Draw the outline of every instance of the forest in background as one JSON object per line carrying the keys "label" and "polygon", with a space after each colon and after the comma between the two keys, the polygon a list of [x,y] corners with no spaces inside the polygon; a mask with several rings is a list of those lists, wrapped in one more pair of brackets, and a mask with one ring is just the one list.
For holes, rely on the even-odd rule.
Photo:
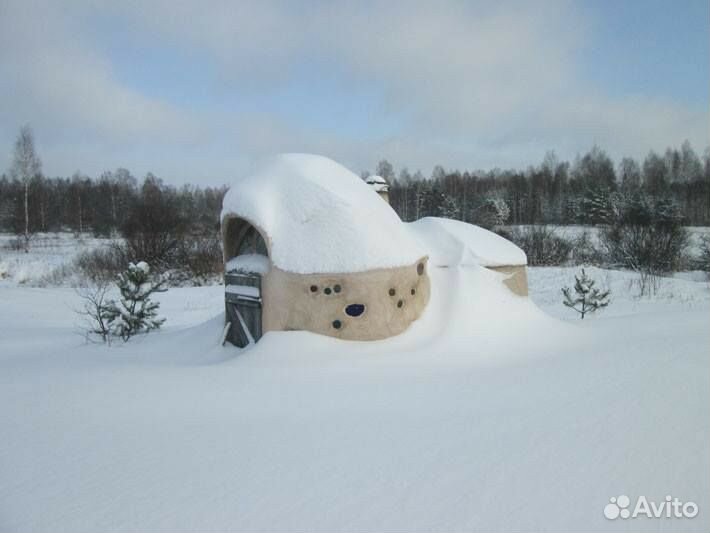
{"label": "forest in background", "polygon": [[[404,221],[411,221],[426,216],[443,216],[490,227],[501,225],[540,224],[602,224],[620,195],[642,194],[671,201],[683,216],[686,225],[710,226],[710,150],[706,150],[701,159],[686,140],[680,148],[668,148],[663,155],[651,151],[642,162],[626,156],[616,166],[605,151],[596,146],[572,163],[558,159],[554,152],[548,152],[541,164],[523,170],[449,170],[437,165],[428,178],[419,171],[412,173],[405,167],[398,170],[386,160],[381,160],[373,171],[390,182],[390,203]],[[47,177],[38,172],[25,181],[11,171],[0,176],[0,231],[23,234],[27,223],[29,233],[63,231],[109,236],[120,234],[148,207],[172,213],[173,222],[191,233],[208,234],[217,231],[222,198],[227,189],[226,185],[202,187],[190,185],[176,187],[149,173],[140,182],[128,169],[120,168],[91,178],[79,172],[70,177]],[[27,187],[27,222],[24,209],[25,184]]]}
{"label": "forest in background", "polygon": [[[529,265],[588,264],[631,269],[652,280],[667,272],[692,269],[710,270],[710,239],[703,239],[700,255],[690,256],[688,225],[710,226],[710,148],[700,158],[687,140],[678,148],[668,148],[663,155],[651,151],[642,162],[625,156],[616,165],[604,150],[596,146],[570,163],[548,151],[541,164],[524,170],[453,171],[437,165],[429,178],[418,171],[411,175],[406,167],[398,170],[387,160],[380,160],[373,172],[389,181],[390,204],[405,222],[428,216],[444,217],[478,224],[511,239],[527,253]],[[219,215],[226,187],[172,186],[150,173],[140,181],[125,168],[105,172],[95,179],[77,172],[71,177],[44,177],[31,130],[24,126],[17,139],[12,168],[0,177],[0,230],[18,235],[14,247],[28,251],[34,234],[60,231],[114,238],[109,246],[79,258],[76,266],[87,278],[111,278],[131,261],[147,261],[161,271],[171,271],[174,280],[208,280],[222,271],[221,241],[219,237]],[[586,233],[574,242],[555,233],[551,226],[571,224],[599,227],[599,242],[594,243]],[[363,171],[360,176],[367,181],[370,171]]]}
{"label": "forest in background", "polygon": [[664,155],[651,151],[642,162],[626,156],[615,165],[605,151],[596,146],[570,163],[559,159],[554,152],[548,152],[539,166],[531,166],[525,171],[516,170],[462,171],[436,166],[428,180],[420,172],[410,173],[406,166],[398,171],[386,160],[380,161],[374,171],[390,182],[390,202],[404,221],[411,221],[426,216],[441,216],[492,227],[502,224],[553,224],[557,225],[580,224],[596,225],[604,223],[620,197],[643,195],[672,202],[683,216],[685,225],[710,226],[710,149],[706,149],[701,159],[686,140],[679,148],[667,148]]}

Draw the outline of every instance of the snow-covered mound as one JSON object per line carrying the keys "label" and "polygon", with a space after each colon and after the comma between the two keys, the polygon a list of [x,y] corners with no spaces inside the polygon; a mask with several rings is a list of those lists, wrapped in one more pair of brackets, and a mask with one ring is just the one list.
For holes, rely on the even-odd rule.
{"label": "snow-covered mound", "polygon": [[408,224],[409,229],[425,246],[429,255],[430,265],[435,266],[478,265],[486,267],[511,266],[526,265],[527,261],[525,253],[513,243],[495,233],[474,225],[455,220],[432,217],[426,217]]}
{"label": "snow-covered mound", "polygon": [[379,197],[376,192],[356,175],[339,164],[325,157],[305,154],[283,154],[268,160],[249,176],[235,180],[224,200],[221,217],[234,216],[246,219],[265,233],[273,264],[281,269],[298,273],[341,273],[411,265],[426,254],[390,206]]}
{"label": "snow-covered mound", "polygon": [[[706,283],[667,279],[669,292],[690,293],[693,282],[697,299],[690,308],[680,301],[653,298],[646,313],[612,317],[615,307],[632,298],[624,273],[593,271],[600,285],[614,287],[614,304],[591,319],[561,322],[544,314],[531,299],[519,298],[495,281],[500,274],[478,266],[429,269],[433,291],[426,312],[404,334],[374,342],[344,341],[303,331],[267,333],[255,347],[244,351],[221,345],[224,287],[177,288],[155,296],[167,321],[164,329],[110,346],[83,343],[73,330],[81,300],[73,290],[0,287],[0,525],[2,531],[340,531],[710,531],[710,361],[708,357],[710,294]],[[621,494],[663,502],[667,494],[697,503],[701,513],[694,518],[606,520],[603,507]],[[562,307],[559,289],[575,271],[533,268],[531,295],[548,310]]]}

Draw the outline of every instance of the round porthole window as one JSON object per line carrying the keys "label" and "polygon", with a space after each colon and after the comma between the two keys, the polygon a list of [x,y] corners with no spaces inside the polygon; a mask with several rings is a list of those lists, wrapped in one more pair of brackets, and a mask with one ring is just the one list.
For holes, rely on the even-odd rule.
{"label": "round porthole window", "polygon": [[340,293],[341,291],[341,285],[337,284],[335,285],[334,285],[333,289],[335,293]]}
{"label": "round porthole window", "polygon": [[331,294],[331,289],[328,287],[327,286],[324,290],[324,293],[327,295]]}
{"label": "round porthole window", "polygon": [[350,304],[345,308],[345,312],[348,316],[355,317],[361,316],[365,311],[365,304]]}
{"label": "round porthole window", "polygon": [[338,329],[340,329],[342,325],[341,321],[336,319],[332,323],[333,328]]}
{"label": "round porthole window", "polygon": [[396,290],[394,288],[390,288],[389,290],[389,294],[390,296],[394,296],[396,294]]}
{"label": "round porthole window", "polygon": [[402,307],[404,302],[402,301],[404,300],[399,300],[397,303],[397,307],[400,308]]}
{"label": "round porthole window", "polygon": [[313,293],[317,292],[318,291],[318,287],[315,285],[311,285],[310,287],[310,291]]}

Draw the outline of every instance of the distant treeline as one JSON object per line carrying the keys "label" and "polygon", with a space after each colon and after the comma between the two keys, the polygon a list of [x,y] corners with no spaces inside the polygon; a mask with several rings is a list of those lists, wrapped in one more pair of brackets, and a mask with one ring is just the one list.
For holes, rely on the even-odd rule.
{"label": "distant treeline", "polygon": [[[165,212],[170,213],[171,224],[179,225],[181,233],[203,234],[217,233],[222,200],[227,187],[199,187],[188,185],[178,188],[166,184],[160,179],[149,173],[140,183],[126,168],[110,172],[104,172],[97,180],[78,173],[70,178],[47,178],[39,174],[29,180],[28,203],[29,233],[43,232],[70,231],[81,233],[90,232],[98,236],[122,235],[131,227],[136,219],[156,217],[165,217]],[[24,185],[21,180],[3,175],[0,179],[0,231],[19,233],[24,233]],[[165,221],[154,220],[159,225]]]}
{"label": "distant treeline", "polygon": [[[390,182],[390,203],[404,221],[410,221],[426,216],[444,216],[491,227],[503,224],[603,224],[607,211],[614,208],[616,196],[643,195],[673,201],[688,225],[710,225],[710,148],[700,158],[687,141],[679,149],[668,148],[663,156],[651,151],[642,163],[626,156],[616,165],[602,149],[595,147],[572,163],[560,160],[550,151],[540,165],[526,170],[452,171],[437,165],[428,179],[419,171],[412,174],[405,167],[398,171],[386,160],[381,160],[374,171]],[[174,223],[182,227],[180,233],[205,234],[217,232],[222,199],[228,187],[171,186],[150,173],[140,182],[127,170],[121,168],[94,178],[77,173],[70,177],[46,178],[39,172],[26,181],[12,174],[0,176],[0,231],[22,234],[27,223],[29,233],[59,231],[90,232],[98,236],[125,235],[134,220],[141,218],[146,226],[151,224],[150,215],[170,213]],[[27,184],[27,220],[25,220],[25,188]]]}
{"label": "distant treeline", "polygon": [[669,147],[663,155],[651,151],[642,162],[626,156],[616,165],[604,151],[596,146],[572,163],[559,160],[553,152],[548,152],[541,165],[523,171],[513,170],[467,171],[447,170],[440,166],[435,167],[429,180],[419,172],[411,174],[406,167],[396,171],[388,161],[381,160],[374,172],[390,182],[390,202],[403,220],[410,221],[426,216],[442,216],[459,219],[489,227],[501,224],[592,224],[603,223],[607,211],[615,206],[615,197],[643,195],[673,201],[689,225],[710,225],[710,148],[700,158],[686,140],[679,149]]}

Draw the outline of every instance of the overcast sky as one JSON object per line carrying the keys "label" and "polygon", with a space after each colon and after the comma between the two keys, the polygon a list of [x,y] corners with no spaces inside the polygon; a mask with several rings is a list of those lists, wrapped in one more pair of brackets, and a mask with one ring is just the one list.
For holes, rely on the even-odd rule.
{"label": "overcast sky", "polygon": [[318,2],[131,0],[119,2],[0,0],[0,173],[9,167],[13,142],[22,123],[32,125],[46,176],[69,175],[78,170],[93,176],[122,165],[141,177],[149,170],[172,183],[222,184],[264,155],[287,151],[312,152],[330,156],[356,171],[373,168],[380,158],[428,173],[433,165],[472,169],[520,167],[539,163],[550,148],[569,160],[597,143],[615,157],[644,154],[689,140],[700,154],[710,142],[710,10],[708,0],[626,0],[554,1]]}

